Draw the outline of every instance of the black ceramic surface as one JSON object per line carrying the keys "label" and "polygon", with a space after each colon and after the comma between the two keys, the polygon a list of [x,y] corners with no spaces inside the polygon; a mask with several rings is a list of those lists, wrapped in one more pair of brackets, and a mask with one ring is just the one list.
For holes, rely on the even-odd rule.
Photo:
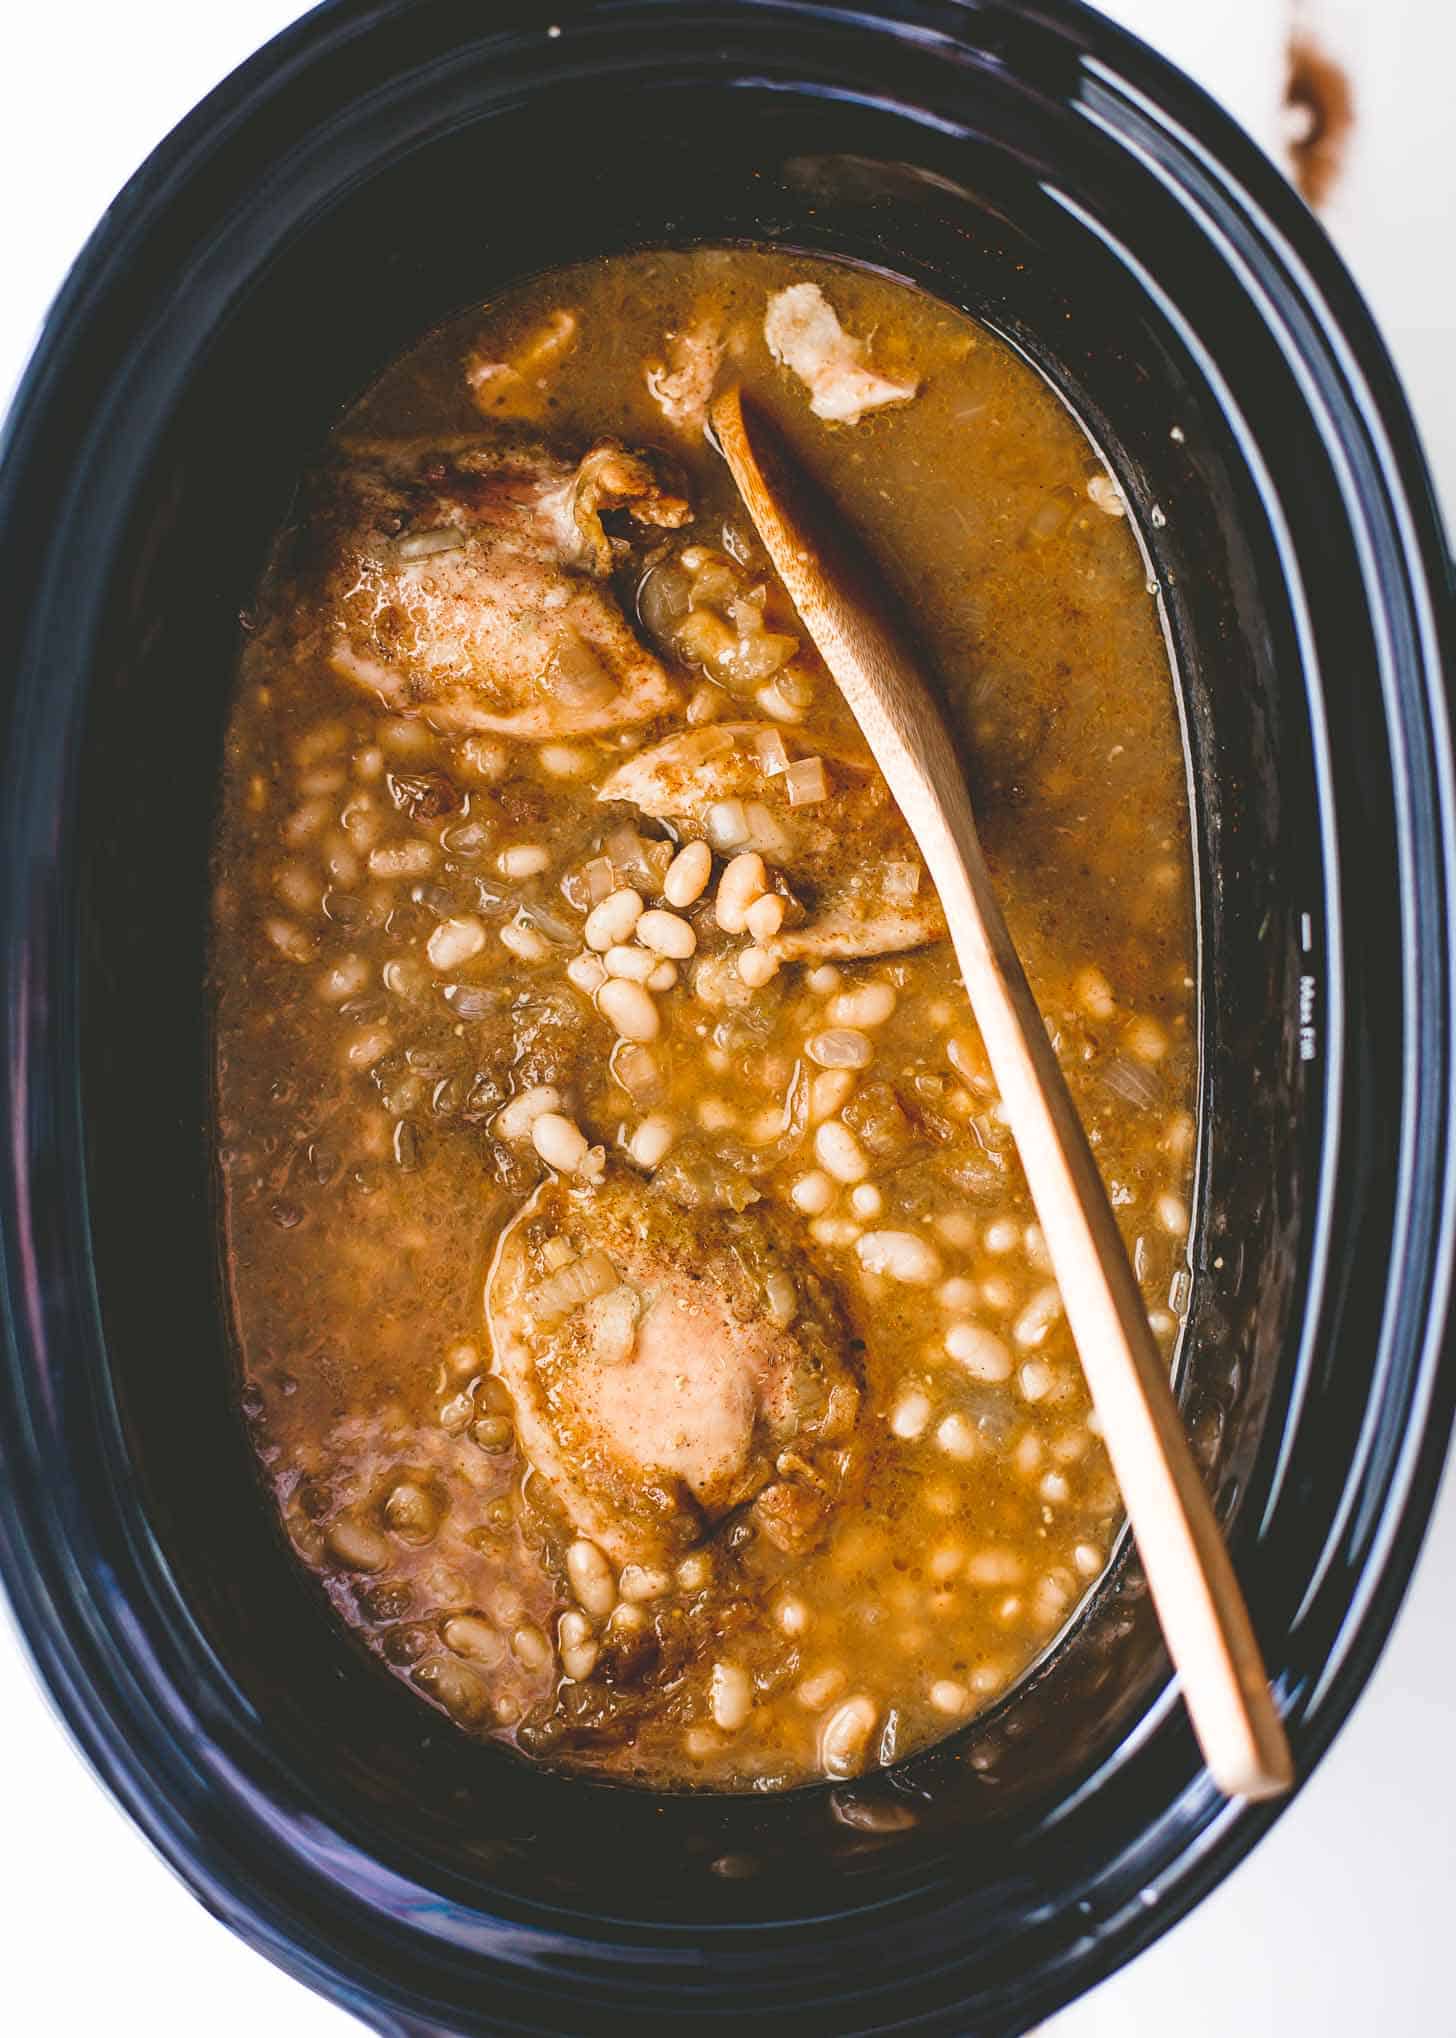
{"label": "black ceramic surface", "polygon": [[1222,1805],[1201,1767],[1134,1569],[1124,1565],[1088,1619],[1012,1706],[884,1780],[763,1800],[662,1799],[549,1777],[457,1737],[332,1626],[277,1536],[233,1408],[211,1206],[203,968],[208,840],[237,621],[301,461],[372,373],[425,326],[531,268],[639,244],[741,237],[842,253],[920,281],[1018,341],[1086,417],[1126,479],[1166,601],[1184,688],[1202,884],[1206,1115],[1188,1395],[1304,1775],[1346,1714],[1390,1625],[1425,1522],[1449,1429],[1452,781],[1440,668],[1453,623],[1443,541],[1407,412],[1367,315],[1319,230],[1266,162],[1196,90],[1099,18],[1069,5],[511,4],[326,6],[236,74],[162,147],[101,224],[53,313],[11,419],[0,486],[4,743],[0,886],[4,1106],[0,1561],[23,1631],[61,1711],[107,1785],[207,1903],[257,1946],[385,2031],[453,2033],[687,2028],[1020,2032],[1145,1943],[1224,1874],[1276,1814]]}

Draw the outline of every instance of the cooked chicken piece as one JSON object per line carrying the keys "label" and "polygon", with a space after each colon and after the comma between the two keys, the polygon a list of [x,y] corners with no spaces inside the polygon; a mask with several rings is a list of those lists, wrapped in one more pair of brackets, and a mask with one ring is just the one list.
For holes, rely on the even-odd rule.
{"label": "cooked chicken piece", "polygon": [[320,652],[336,670],[400,713],[420,712],[439,726],[539,741],[594,734],[652,719],[678,701],[677,685],[629,626],[606,578],[630,543],[604,528],[603,516],[620,511],[643,527],[676,527],[689,519],[689,504],[664,490],[647,461],[609,442],[598,443],[575,468],[543,449],[504,449],[495,441],[470,439],[372,445],[320,478],[317,500],[307,507],[300,542],[313,553],[319,598],[307,605]]}
{"label": "cooked chicken piece", "polygon": [[504,420],[536,420],[544,415],[547,391],[552,372],[575,344],[579,322],[576,313],[559,308],[505,360],[492,361],[475,352],[466,360],[466,379],[477,407],[488,417]]}
{"label": "cooked chicken piece", "polygon": [[774,358],[792,370],[810,389],[812,413],[826,420],[854,423],[869,409],[907,402],[917,394],[920,381],[895,382],[865,367],[865,341],[846,332],[819,285],[804,282],[774,293],[769,299],[764,325],[765,340]]}
{"label": "cooked chicken piece", "polygon": [[806,917],[762,945],[785,960],[866,957],[903,951],[945,937],[941,907],[898,808],[870,759],[796,729],[765,722],[715,724],[674,736],[627,759],[600,787],[599,800],[629,802],[646,814],[671,821],[685,839],[705,839],[725,856],[750,848],[782,872]]}
{"label": "cooked chicken piece", "polygon": [[696,307],[690,324],[667,335],[666,359],[645,364],[646,387],[667,421],[677,429],[696,435],[702,432],[706,422],[707,408],[725,351],[722,313],[718,307],[708,303]]}
{"label": "cooked chicken piece", "polygon": [[496,1371],[512,1392],[521,1447],[578,1532],[618,1562],[660,1560],[703,1540],[731,1513],[765,1496],[764,1533],[811,1536],[841,1489],[860,1401],[849,1336],[829,1291],[770,1217],[684,1211],[627,1170],[618,1170],[590,1192],[551,1179],[527,1203],[500,1240],[487,1287],[487,1315]]}

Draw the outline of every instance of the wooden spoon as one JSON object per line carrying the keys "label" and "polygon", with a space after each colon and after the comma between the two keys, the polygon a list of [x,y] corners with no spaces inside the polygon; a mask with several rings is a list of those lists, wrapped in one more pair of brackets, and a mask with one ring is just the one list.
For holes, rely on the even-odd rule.
{"label": "wooden spoon", "polygon": [[1227,1795],[1255,1799],[1282,1793],[1293,1781],[1291,1755],[1244,1602],[1181,1419],[1102,1180],[993,891],[964,777],[934,698],[896,625],[871,565],[828,503],[810,486],[765,420],[732,388],[713,402],[711,424],[747,509],[805,625],[856,718],[933,878],[1036,1210],[1165,1636],[1209,1770]]}

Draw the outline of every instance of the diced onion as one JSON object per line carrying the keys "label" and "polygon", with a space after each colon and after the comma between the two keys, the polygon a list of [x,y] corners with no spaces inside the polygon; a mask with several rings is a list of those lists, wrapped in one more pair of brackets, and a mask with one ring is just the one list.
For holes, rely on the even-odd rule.
{"label": "diced onion", "polygon": [[765,776],[774,776],[788,769],[789,759],[786,743],[781,733],[777,728],[765,728],[757,731],[754,740],[760,768]]}
{"label": "diced onion", "polygon": [[823,760],[817,756],[799,760],[788,766],[783,775],[790,805],[796,807],[819,802],[828,797],[829,787]]}
{"label": "diced onion", "polygon": [[741,691],[750,691],[773,677],[798,654],[799,640],[786,634],[762,630],[756,634],[738,638],[733,645],[717,655],[715,676],[721,676],[725,683]]}
{"label": "diced onion", "polygon": [[610,1065],[613,1078],[640,1104],[649,1105],[659,1100],[664,1092],[661,1070],[656,1057],[648,1046],[624,1040],[619,1042],[612,1056]]}
{"label": "diced onion", "polygon": [[1165,1103],[1165,1093],[1159,1079],[1144,1066],[1121,1054],[1113,1053],[1097,1071],[1097,1078],[1106,1088],[1123,1101],[1138,1108],[1151,1109]]}
{"label": "diced onion", "polygon": [[551,911],[535,903],[526,903],[521,906],[520,917],[525,923],[540,932],[548,941],[563,945],[571,945],[577,943],[578,935],[571,925]]}
{"label": "diced onion", "polygon": [[591,859],[583,868],[581,876],[587,898],[592,905],[598,903],[618,887],[613,860],[607,855]]}
{"label": "diced onion", "polygon": [[743,810],[747,829],[743,846],[756,851],[774,862],[782,863],[788,860],[793,850],[793,839],[763,802],[747,802]]}
{"label": "diced onion", "polygon": [[907,901],[915,897],[919,891],[922,874],[921,865],[906,861],[892,861],[885,866],[884,891],[887,898],[894,901]]}
{"label": "diced onion", "polygon": [[637,1290],[624,1283],[617,1286],[603,1298],[594,1313],[592,1345],[595,1353],[606,1364],[619,1364],[631,1356],[636,1342],[638,1323],[642,1313],[642,1299]]}
{"label": "diced onion", "polygon": [[711,845],[720,852],[730,852],[746,845],[750,837],[750,824],[744,803],[736,800],[715,802],[709,809],[706,818],[706,831]]}
{"label": "diced onion", "polygon": [[463,548],[466,542],[466,534],[457,527],[448,526],[412,533],[399,539],[396,546],[397,557],[402,561],[410,561]]}
{"label": "diced onion", "polygon": [[582,1305],[612,1291],[619,1285],[619,1276],[604,1252],[595,1249],[553,1273],[526,1293],[526,1304],[539,1323],[547,1325],[557,1322]]}

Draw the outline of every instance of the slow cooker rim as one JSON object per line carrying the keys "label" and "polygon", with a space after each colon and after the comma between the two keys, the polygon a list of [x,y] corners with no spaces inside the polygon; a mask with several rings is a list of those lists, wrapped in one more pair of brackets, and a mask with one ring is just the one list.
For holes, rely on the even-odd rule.
{"label": "slow cooker rim", "polygon": [[[174,178],[187,182],[192,154],[204,155],[229,123],[260,117],[275,85],[293,66],[316,62],[399,7],[335,0],[278,39],[220,86],[161,147],[122,194],[82,254],[50,318],[11,412],[0,513],[6,529],[22,486],[27,446],[41,435],[46,407],[79,336],[91,293],[101,294],[127,235],[165,201]],[[1247,158],[1233,173],[1246,188],[1263,184],[1285,216],[1285,233],[1339,315],[1361,378],[1372,388],[1394,466],[1385,480],[1435,584],[1444,568],[1444,549],[1417,441],[1369,315],[1316,226],[1297,210],[1272,169],[1216,108],[1131,37],[1081,7],[1045,5],[1025,11],[1115,76],[1131,76],[1151,99],[1182,101],[1185,117],[1201,121],[1221,162]],[[342,1968],[300,1953],[298,1936],[279,1922],[294,1913],[266,1904],[257,1890],[243,1897],[160,1820],[144,1765],[107,1738],[86,1705],[87,1691],[27,1565],[19,1479],[0,1504],[3,1569],[23,1633],[71,1733],[134,1818],[211,1907],[313,1985],[340,1993]],[[1358,1695],[1404,1592],[1443,1458],[1452,1394],[1451,1368],[1429,1351],[1421,1369],[1429,1421],[1413,1426],[1408,1458],[1392,1481],[1388,1559],[1359,1614],[1322,1720],[1326,1742]],[[1231,1815],[1165,1901],[1179,1910],[1225,1873],[1270,1821],[1267,1813]],[[1453,894],[1450,861],[1451,774],[1440,689],[1432,685],[1426,699],[1446,840],[1446,900]],[[1152,1932],[1132,1919],[1115,1949],[1109,1934],[1098,1956],[1099,1971],[1115,1964]],[[894,29],[911,10],[898,9],[891,21],[863,6],[851,17]],[[1442,1266],[1432,1337],[1444,1318],[1446,1268]],[[800,8],[794,11],[850,18],[848,9]],[[961,9],[920,8],[917,15],[951,18]],[[11,1343],[19,1350],[18,1325],[10,1323]],[[371,1982],[368,2003],[383,2000]]]}

